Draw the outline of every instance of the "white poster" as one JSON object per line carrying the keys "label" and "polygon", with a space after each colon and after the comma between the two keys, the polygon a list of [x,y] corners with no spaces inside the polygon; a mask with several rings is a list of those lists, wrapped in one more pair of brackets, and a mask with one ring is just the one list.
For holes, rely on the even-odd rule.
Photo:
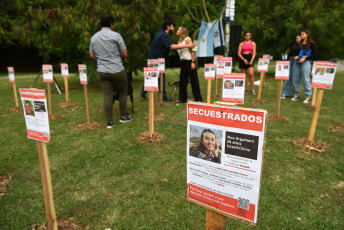
{"label": "white poster", "polygon": [[269,59],[265,58],[259,58],[258,63],[257,71],[260,72],[268,72]]}
{"label": "white poster", "polygon": [[46,99],[46,95],[44,90],[30,89],[19,89],[23,107],[25,120],[27,131],[27,136],[28,138],[44,142],[50,142],[50,136],[49,121],[47,107]]}
{"label": "white poster", "polygon": [[275,80],[288,80],[289,78],[289,61],[277,61],[276,64],[275,76]]}
{"label": "white poster", "polygon": [[217,60],[217,67],[216,78],[222,79],[224,74],[231,74],[232,72],[232,57],[219,57]]}
{"label": "white poster", "polygon": [[272,57],[268,54],[263,54],[263,57],[261,58],[268,59],[268,62],[270,62],[271,58]]}
{"label": "white poster", "polygon": [[147,91],[158,91],[158,79],[159,71],[157,68],[153,67],[145,67],[144,70],[144,90]]}
{"label": "white poster", "polygon": [[42,66],[43,72],[43,81],[46,82],[53,82],[53,72],[52,65],[44,65]]}
{"label": "white poster", "polygon": [[223,55],[214,55],[214,57],[213,64],[216,65],[217,65],[217,62],[218,58],[223,57]]}
{"label": "white poster", "polygon": [[240,73],[238,74],[225,74],[223,78],[222,101],[225,102],[240,104],[244,104],[245,86],[245,79],[246,74],[244,73]]}
{"label": "white poster", "polygon": [[158,71],[158,73],[160,73],[159,66],[159,59],[147,59],[147,63],[148,67],[153,67],[157,69]]}
{"label": "white poster", "polygon": [[263,151],[265,140],[265,135],[267,111],[263,110],[246,109],[200,104],[195,104],[189,103],[187,106],[188,120],[187,133],[187,172],[188,200],[208,208],[212,208],[226,216],[233,216],[253,223],[257,222],[258,205],[262,170],[263,156]]}
{"label": "white poster", "polygon": [[317,61],[313,63],[312,73],[313,75],[311,86],[311,87],[327,89],[332,89],[333,84],[336,72],[337,64],[338,63],[328,62]]}
{"label": "white poster", "polygon": [[68,64],[64,63],[62,63],[61,66],[61,73],[62,77],[66,78],[70,77],[69,76]]}
{"label": "white poster", "polygon": [[7,67],[8,71],[9,82],[15,82],[14,68],[12,67]]}
{"label": "white poster", "polygon": [[78,65],[79,71],[80,82],[82,85],[86,85],[88,84],[87,79],[87,73],[86,66],[87,65],[81,64]]}
{"label": "white poster", "polygon": [[212,64],[205,64],[205,68],[204,73],[205,79],[210,80],[214,80],[215,78],[215,71],[216,65]]}
{"label": "white poster", "polygon": [[158,65],[159,71],[159,73],[165,73],[165,59],[164,58],[160,58],[158,59],[159,63],[159,67]]}

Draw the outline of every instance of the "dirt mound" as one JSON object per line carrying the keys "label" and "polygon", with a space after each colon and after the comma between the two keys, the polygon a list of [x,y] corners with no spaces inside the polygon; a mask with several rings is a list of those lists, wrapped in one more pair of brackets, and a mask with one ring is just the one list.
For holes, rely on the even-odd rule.
{"label": "dirt mound", "polygon": [[137,139],[139,142],[144,143],[158,142],[164,139],[164,135],[162,134],[158,134],[160,133],[155,132],[152,134],[148,132],[144,132],[142,133],[141,133],[139,137]]}
{"label": "dirt mound", "polygon": [[332,126],[329,127],[329,131],[336,132],[344,132],[344,123],[339,123],[341,124],[336,124]]}
{"label": "dirt mound", "polygon": [[77,102],[63,102],[65,103],[61,103],[60,102],[59,107],[63,107],[62,108],[74,106],[80,104]]}
{"label": "dirt mound", "polygon": [[88,123],[76,125],[78,126],[74,129],[76,130],[93,130],[101,126],[101,124],[95,122],[93,123]]}
{"label": "dirt mound", "polygon": [[318,152],[322,152],[326,151],[329,147],[329,146],[322,142],[318,141],[308,141],[308,140],[304,138],[300,138],[298,139],[293,141],[293,143],[297,146],[301,147],[303,149],[308,150],[308,152],[312,151],[313,150]]}

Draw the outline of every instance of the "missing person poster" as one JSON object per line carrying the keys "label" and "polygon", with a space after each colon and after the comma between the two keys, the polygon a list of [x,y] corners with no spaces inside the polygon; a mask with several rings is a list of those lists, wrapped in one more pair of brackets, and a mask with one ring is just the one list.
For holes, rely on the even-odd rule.
{"label": "missing person poster", "polygon": [[63,78],[68,78],[69,76],[68,64],[64,63],[62,63],[61,66],[61,74]]}
{"label": "missing person poster", "polygon": [[158,65],[159,71],[159,73],[165,73],[165,58],[160,58],[158,59],[159,63],[159,67]]}
{"label": "missing person poster", "polygon": [[158,68],[152,67],[145,67],[144,70],[144,90],[147,91],[158,91],[158,78],[159,72]]}
{"label": "missing person poster", "polygon": [[80,64],[78,65],[79,71],[80,83],[83,85],[87,85],[88,81],[87,83],[87,74],[86,65],[82,64]]}
{"label": "missing person poster", "polygon": [[265,58],[259,58],[258,63],[257,72],[268,72],[269,59]]}
{"label": "missing person poster", "polygon": [[46,95],[44,90],[30,89],[19,89],[20,94],[24,111],[24,115],[27,129],[27,136],[28,138],[44,142],[50,142],[50,136],[49,121],[47,108],[46,104]]}
{"label": "missing person poster", "polygon": [[53,72],[52,65],[44,65],[42,66],[43,72],[43,81],[46,82],[53,82]]}
{"label": "missing person poster", "polygon": [[277,61],[276,64],[275,76],[275,80],[288,80],[289,78],[289,61]]}
{"label": "missing person poster", "polygon": [[245,78],[246,74],[244,73],[241,73],[237,74],[224,74],[223,81],[222,98],[222,102],[227,102],[239,104],[244,104],[245,84]]}
{"label": "missing person poster", "polygon": [[336,63],[332,62],[325,62],[317,61],[313,63],[312,73],[313,75],[311,86],[311,87],[327,89],[332,89],[333,84],[335,76],[337,65]]}
{"label": "missing person poster", "polygon": [[13,82],[11,83],[15,82],[14,68],[12,67],[7,67],[8,71],[9,82]]}
{"label": "missing person poster", "polygon": [[147,59],[147,63],[148,67],[153,67],[157,69],[160,74],[159,65],[159,59]]}
{"label": "missing person poster", "polygon": [[187,170],[188,200],[229,217],[233,216],[253,223],[257,223],[257,217],[261,178],[263,157],[263,149],[265,141],[266,123],[267,111],[261,110],[248,109],[189,103],[187,106],[188,120],[187,133]]}
{"label": "missing person poster", "polygon": [[223,57],[223,55],[214,55],[214,57],[213,64],[216,65],[217,65],[217,62],[218,58]]}
{"label": "missing person poster", "polygon": [[232,57],[219,57],[217,60],[217,65],[216,78],[223,79],[223,75],[226,74],[231,74],[232,72]]}
{"label": "missing person poster", "polygon": [[205,64],[205,66],[204,75],[206,80],[214,80],[215,78],[215,71],[216,65],[212,64]]}
{"label": "missing person poster", "polygon": [[261,58],[268,59],[270,61],[271,60],[271,56],[268,54],[263,54],[263,57]]}

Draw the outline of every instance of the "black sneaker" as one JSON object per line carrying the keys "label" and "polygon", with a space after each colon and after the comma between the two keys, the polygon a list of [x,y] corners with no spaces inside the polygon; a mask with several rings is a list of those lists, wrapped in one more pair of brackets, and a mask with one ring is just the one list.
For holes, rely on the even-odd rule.
{"label": "black sneaker", "polygon": [[311,102],[312,102],[312,100],[311,96],[307,96],[307,98],[302,102],[306,104],[307,104]]}
{"label": "black sneaker", "polygon": [[105,128],[109,129],[112,129],[115,125],[115,123],[113,122],[109,122],[108,124],[107,122],[107,127]]}
{"label": "black sneaker", "polygon": [[127,116],[123,117],[125,116],[121,116],[119,122],[122,123],[126,123],[131,121],[132,120],[132,116],[128,115]]}
{"label": "black sneaker", "polygon": [[292,101],[297,101],[301,98],[297,95],[294,95],[291,100]]}

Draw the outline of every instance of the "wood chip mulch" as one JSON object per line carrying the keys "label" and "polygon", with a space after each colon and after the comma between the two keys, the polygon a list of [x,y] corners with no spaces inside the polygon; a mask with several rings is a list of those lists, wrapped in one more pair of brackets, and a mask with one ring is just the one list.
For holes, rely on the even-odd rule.
{"label": "wood chip mulch", "polygon": [[259,100],[257,99],[253,100],[252,99],[252,103],[259,104],[267,103],[267,101],[262,99]]}
{"label": "wood chip mulch", "polygon": [[[85,230],[88,228],[84,228],[75,224],[75,222],[73,218],[69,218],[68,221],[62,220],[57,220],[58,229],[61,230]],[[48,225],[47,222],[46,222],[41,225],[38,224],[32,225],[32,230],[46,230],[48,229]]]}
{"label": "wood chip mulch", "polygon": [[162,134],[158,134],[160,133],[155,132],[152,134],[148,132],[144,132],[140,134],[141,135],[137,138],[137,142],[138,141],[142,143],[147,143],[158,142],[164,139],[164,135]]}
{"label": "wood chip mulch", "polygon": [[77,130],[93,130],[101,126],[102,124],[94,122],[92,123],[87,123],[76,125],[78,126],[74,129]]}
{"label": "wood chip mulch", "polygon": [[270,116],[269,116],[268,120],[271,121],[289,121],[289,118],[281,116],[272,115]]}
{"label": "wood chip mulch", "polygon": [[332,126],[329,127],[329,131],[334,132],[344,132],[344,123],[340,123],[342,124],[336,124]]}
{"label": "wood chip mulch", "polygon": [[19,112],[23,111],[23,108],[19,107],[15,107],[8,110],[11,112]]}
{"label": "wood chip mulch", "polygon": [[214,94],[213,97],[218,98],[221,96],[218,94]]}
{"label": "wood chip mulch", "polygon": [[60,102],[59,107],[66,108],[66,107],[70,107],[80,104],[77,102],[63,102],[65,103],[61,103]]}
{"label": "wood chip mulch", "polygon": [[158,100],[157,105],[160,107],[164,107],[168,106],[168,103],[159,101]]}
{"label": "wood chip mulch", "polygon": [[293,141],[294,145],[298,146],[305,150],[309,150],[307,151],[309,152],[313,150],[318,152],[322,152],[326,151],[329,147],[328,145],[322,142],[318,141],[308,141],[308,140],[304,138],[300,138],[298,139]]}
{"label": "wood chip mulch", "polygon": [[306,105],[305,107],[314,111],[316,110],[316,107],[311,105]]}
{"label": "wood chip mulch", "polygon": [[8,183],[9,184],[11,180],[11,176],[8,177],[4,176],[0,176],[0,197],[2,197],[6,195],[8,187]]}
{"label": "wood chip mulch", "polygon": [[65,118],[65,116],[61,115],[57,115],[51,114],[53,115],[49,115],[49,119],[52,120],[56,120],[61,118]]}
{"label": "wood chip mulch", "polygon": [[[158,113],[159,114],[154,114],[154,121],[158,121],[165,120],[166,116],[164,114]],[[149,120],[149,116],[146,116],[145,119]]]}

